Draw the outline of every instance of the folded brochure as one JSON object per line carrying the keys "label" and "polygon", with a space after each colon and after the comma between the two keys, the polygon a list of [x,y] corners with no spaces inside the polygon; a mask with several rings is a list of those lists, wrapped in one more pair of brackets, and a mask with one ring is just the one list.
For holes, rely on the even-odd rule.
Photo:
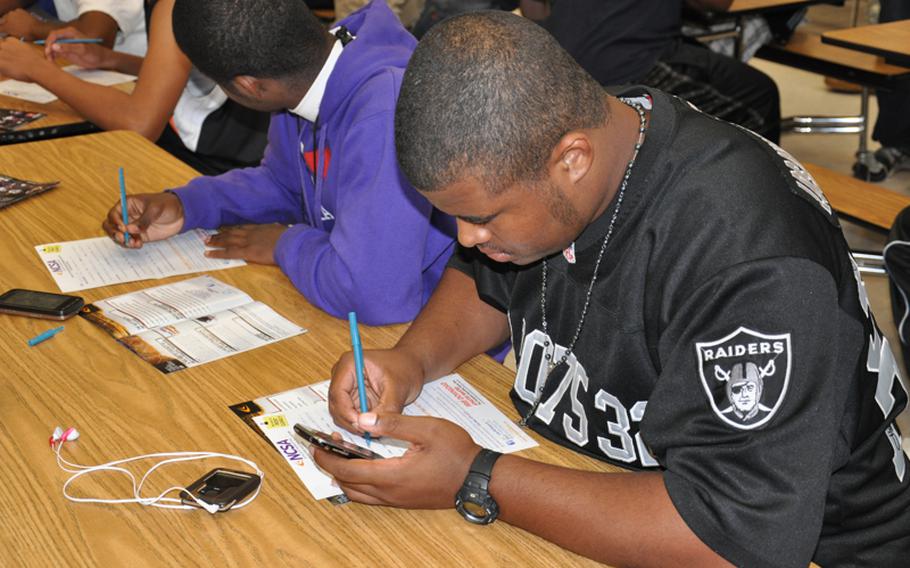
{"label": "folded brochure", "polygon": [[80,315],[103,329],[132,351],[164,373],[170,373],[233,355],[304,333],[305,329],[287,320],[265,304],[255,301],[245,293],[210,276],[206,275],[174,283],[150,288],[106,299],[84,306]]}

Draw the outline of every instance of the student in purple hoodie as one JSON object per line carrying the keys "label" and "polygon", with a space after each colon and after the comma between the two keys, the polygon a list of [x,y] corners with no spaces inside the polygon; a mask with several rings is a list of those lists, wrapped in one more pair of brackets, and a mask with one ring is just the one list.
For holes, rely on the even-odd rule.
{"label": "student in purple hoodie", "polygon": [[384,2],[373,2],[340,22],[338,27],[327,32],[300,0],[275,0],[265,3],[248,0],[176,0],[173,12],[174,34],[178,44],[197,68],[217,82],[233,100],[256,110],[273,111],[264,158],[259,167],[234,170],[220,176],[198,178],[181,188],[157,194],[132,195],[128,199],[129,225],[122,225],[119,203],[112,208],[102,226],[116,242],[123,244],[125,230],[131,234],[130,248],[195,228],[219,229],[208,256],[278,265],[310,302],[337,317],[355,309],[363,323],[384,324],[412,320],[435,288],[452,250],[455,228],[453,220],[437,211],[409,185],[397,166],[394,141],[394,110],[403,73],[416,43]]}

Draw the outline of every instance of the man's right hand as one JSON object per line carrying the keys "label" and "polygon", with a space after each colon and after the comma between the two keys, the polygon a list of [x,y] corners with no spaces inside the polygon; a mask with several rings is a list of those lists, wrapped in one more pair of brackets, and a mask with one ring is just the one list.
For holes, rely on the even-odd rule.
{"label": "man's right hand", "polygon": [[184,222],[184,214],[181,201],[175,194],[168,192],[132,195],[127,197],[128,226],[123,225],[121,205],[119,201],[110,209],[102,225],[103,230],[117,243],[124,245],[124,233],[128,231],[131,237],[127,248],[141,248],[143,243],[166,239],[181,232]]}
{"label": "man's right hand", "polygon": [[[424,380],[424,373],[418,361],[395,349],[364,351],[365,382],[370,412],[401,413],[404,406],[414,401],[420,394]],[[342,356],[333,368],[329,394],[329,411],[338,426],[355,433],[364,434],[358,423],[358,418],[361,413],[353,355],[349,352]]]}
{"label": "man's right hand", "polygon": [[78,39],[85,38],[85,34],[74,27],[67,27],[52,31],[48,36],[45,45],[45,56],[52,61],[59,57],[86,69],[109,69],[113,67],[113,51],[105,46],[94,44],[74,44],[58,43],[57,40],[66,39]]}

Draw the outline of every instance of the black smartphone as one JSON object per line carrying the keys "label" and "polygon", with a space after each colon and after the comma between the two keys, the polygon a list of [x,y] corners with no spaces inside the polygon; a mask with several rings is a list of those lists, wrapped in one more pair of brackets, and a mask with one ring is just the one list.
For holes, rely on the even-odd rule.
{"label": "black smartphone", "polygon": [[343,440],[336,440],[326,433],[309,429],[300,424],[295,424],[294,429],[295,433],[309,443],[348,459],[382,459],[382,456],[368,449],[364,448]]}
{"label": "black smartphone", "polygon": [[84,301],[81,297],[38,291],[22,289],[11,289],[0,296],[0,313],[4,313],[56,320],[64,320],[76,314],[84,306]]}
{"label": "black smartphone", "polygon": [[188,486],[180,495],[182,504],[198,507],[200,506],[189,494],[195,495],[199,500],[219,507],[219,512],[226,511],[252,493],[261,484],[261,478],[258,474],[220,468],[215,468]]}

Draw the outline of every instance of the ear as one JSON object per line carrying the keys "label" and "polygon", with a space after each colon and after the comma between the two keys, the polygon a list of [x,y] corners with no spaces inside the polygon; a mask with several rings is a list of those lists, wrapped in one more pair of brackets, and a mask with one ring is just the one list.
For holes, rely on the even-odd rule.
{"label": "ear", "polygon": [[247,75],[239,75],[231,79],[231,85],[234,89],[247,97],[257,100],[260,99],[265,90],[263,83],[260,79]]}
{"label": "ear", "polygon": [[551,175],[555,175],[557,179],[560,179],[573,185],[585,177],[593,164],[593,143],[585,133],[577,131],[571,131],[562,137],[551,152],[550,163]]}

